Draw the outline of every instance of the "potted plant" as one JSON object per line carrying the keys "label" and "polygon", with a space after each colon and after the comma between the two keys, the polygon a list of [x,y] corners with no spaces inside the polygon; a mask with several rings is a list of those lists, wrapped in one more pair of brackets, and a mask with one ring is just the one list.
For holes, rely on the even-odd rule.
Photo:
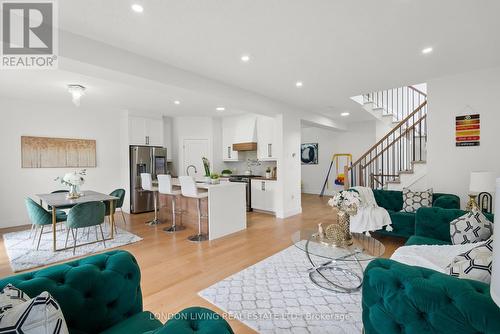
{"label": "potted plant", "polygon": [[224,169],[223,171],[222,169],[221,176],[226,177],[228,177],[232,175],[232,171],[228,169]]}
{"label": "potted plant", "polygon": [[213,184],[219,184],[220,182],[220,178],[218,174],[214,173],[210,175],[210,183]]}
{"label": "potted plant", "polygon": [[202,157],[203,167],[204,165],[205,177],[205,183],[210,183],[211,181],[210,165],[209,161],[206,157]]}
{"label": "potted plant", "polygon": [[265,176],[268,180],[269,179],[271,178],[271,167],[267,167],[266,169]]}

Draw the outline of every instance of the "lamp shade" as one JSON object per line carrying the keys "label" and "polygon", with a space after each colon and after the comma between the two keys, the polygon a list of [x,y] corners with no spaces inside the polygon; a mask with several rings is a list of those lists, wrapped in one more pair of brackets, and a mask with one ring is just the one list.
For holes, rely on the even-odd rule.
{"label": "lamp shade", "polygon": [[[491,282],[490,291],[492,298],[499,307],[500,305],[500,196],[497,195],[495,201],[495,219],[499,225],[494,227],[493,244],[493,262]],[[500,178],[496,178],[496,193],[500,195]]]}
{"label": "lamp shade", "polygon": [[492,172],[482,171],[478,171],[474,172],[471,172],[470,177],[469,194],[478,194],[482,192],[495,193],[495,177]]}

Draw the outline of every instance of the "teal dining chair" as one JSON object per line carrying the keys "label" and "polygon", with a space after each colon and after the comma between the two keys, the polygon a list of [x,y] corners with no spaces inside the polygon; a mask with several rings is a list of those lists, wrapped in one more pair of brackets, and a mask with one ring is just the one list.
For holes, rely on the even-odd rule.
{"label": "teal dining chair", "polygon": [[66,222],[67,232],[66,234],[65,249],[67,246],[70,230],[73,238],[73,254],[75,254],[77,243],[78,233],[78,229],[83,228],[89,228],[93,226],[95,227],[96,235],[96,242],[100,241],[99,240],[97,229],[99,225],[102,239],[101,240],[105,248],[106,247],[104,235],[102,228],[102,225],[104,221],[105,213],[105,204],[102,202],[88,202],[75,205],[74,207],[70,209]]}
{"label": "teal dining chair", "polygon": [[[126,193],[124,189],[116,189],[110,193],[110,196],[113,196],[118,198],[119,199],[115,201],[114,209],[112,214],[113,214],[117,211],[115,210],[120,210],[121,214],[124,224],[126,224],[126,221],[122,208],[124,202],[125,194]],[[106,210],[105,214],[108,218],[108,222],[111,222],[109,221],[110,211],[110,205],[109,201],[105,201],[107,202],[104,202]],[[116,221],[115,224],[115,232],[117,233],[116,225]]]}
{"label": "teal dining chair", "polygon": [[[43,232],[46,225],[52,225],[52,214],[30,198],[26,198],[25,202],[29,218],[32,224],[31,229],[31,233],[33,236],[33,242],[35,242],[37,237],[38,229],[40,226],[40,233],[38,237],[38,241],[36,249],[38,250]],[[62,222],[66,221],[66,214],[62,211],[56,211],[56,222]],[[32,234],[34,229],[34,235]]]}

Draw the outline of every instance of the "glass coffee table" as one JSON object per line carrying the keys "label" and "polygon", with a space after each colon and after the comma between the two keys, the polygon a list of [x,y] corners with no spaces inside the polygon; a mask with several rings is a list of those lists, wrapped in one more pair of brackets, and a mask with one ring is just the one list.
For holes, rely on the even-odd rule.
{"label": "glass coffee table", "polygon": [[361,288],[363,281],[363,273],[364,269],[363,264],[367,265],[367,262],[384,254],[385,248],[383,244],[370,236],[358,233],[352,233],[352,238],[353,244],[349,246],[335,246],[332,242],[325,238],[321,238],[316,230],[310,229],[306,229],[295,232],[292,236],[292,240],[295,246],[305,252],[306,256],[312,267],[308,270],[311,281],[320,288],[328,291],[346,293],[357,291]]}

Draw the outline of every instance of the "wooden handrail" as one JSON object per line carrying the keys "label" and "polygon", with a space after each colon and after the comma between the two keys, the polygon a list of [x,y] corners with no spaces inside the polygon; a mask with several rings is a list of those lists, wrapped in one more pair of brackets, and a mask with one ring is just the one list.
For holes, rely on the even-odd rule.
{"label": "wooden handrail", "polygon": [[354,166],[358,164],[372,151],[383,142],[388,138],[401,127],[427,104],[427,101],[424,101],[423,103],[418,106],[415,110],[406,117],[394,128],[387,134],[374,145],[364,154],[357,160],[353,163],[349,169],[353,169]]}
{"label": "wooden handrail", "polygon": [[365,169],[367,165],[371,163],[391,147],[395,144],[404,136],[410,131],[413,129],[425,119],[427,115],[423,115],[420,119],[416,121],[413,125],[409,127],[396,138],[384,148],[374,157],[366,163],[363,165],[359,164],[362,166],[362,169]]}
{"label": "wooden handrail", "polygon": [[409,86],[407,87],[419,93],[425,97],[427,97],[427,94],[416,88],[412,86]]}

